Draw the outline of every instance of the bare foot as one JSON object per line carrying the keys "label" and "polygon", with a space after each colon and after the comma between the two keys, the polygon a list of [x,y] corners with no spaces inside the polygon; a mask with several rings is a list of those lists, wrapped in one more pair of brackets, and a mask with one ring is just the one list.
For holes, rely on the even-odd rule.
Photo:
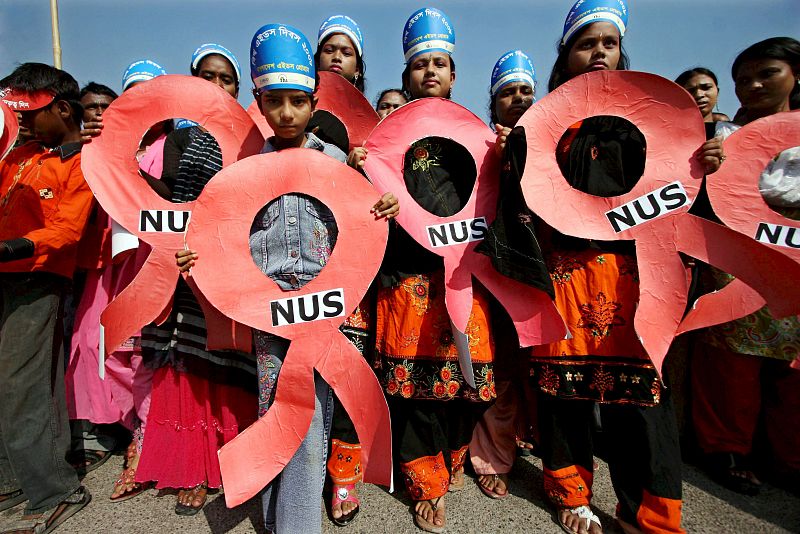
{"label": "bare foot", "polygon": [[[359,502],[345,501],[343,500],[334,504],[332,501],[331,510],[331,514],[334,519],[339,519],[355,510],[359,506]],[[333,489],[332,487],[334,497],[341,487],[346,490],[349,497],[357,499],[358,497],[357,491],[355,485],[351,488],[347,488],[333,483]]]}

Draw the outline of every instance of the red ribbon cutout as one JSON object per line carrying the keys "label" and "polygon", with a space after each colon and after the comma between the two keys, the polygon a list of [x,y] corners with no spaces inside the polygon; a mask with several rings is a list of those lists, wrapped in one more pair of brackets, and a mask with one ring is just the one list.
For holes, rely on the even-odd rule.
{"label": "red ribbon cutout", "polygon": [[[350,150],[363,144],[380,119],[370,103],[356,87],[340,75],[330,72],[319,72],[320,82],[319,88],[316,94],[317,99],[316,110],[327,111],[341,121],[347,131]],[[255,101],[247,108],[247,112],[254,121],[265,138],[271,137],[274,133],[259,110]]]}
{"label": "red ribbon cutout", "polygon": [[[800,145],[800,111],[775,114],[753,122],[734,132],[724,143],[726,161],[717,172],[706,178],[707,191],[715,213],[728,227],[754,239],[762,237],[761,243],[788,256],[800,264],[800,224],[777,213],[765,202],[758,188],[758,177],[775,154],[785,149]],[[756,292],[738,278],[719,290],[699,298],[681,326],[679,333],[737,319],[760,309],[767,302]],[[725,319],[715,317],[712,323],[708,321],[709,314],[726,312]],[[788,273],[774,272],[772,278],[779,276],[786,281],[792,280]],[[776,233],[783,244],[769,242],[768,236]]]}
{"label": "red ribbon cutout", "polygon": [[[278,379],[275,401],[265,415],[218,451],[227,505],[232,508],[254,496],[284,468],[304,439],[314,412],[314,368],[334,390],[354,423],[361,445],[365,481],[386,485],[391,483],[391,434],[388,407],[374,372],[352,343],[338,329],[364,296],[382,261],[388,234],[385,222],[375,221],[370,211],[377,195],[368,182],[357,172],[319,152],[307,149],[290,149],[244,159],[222,170],[206,187],[198,199],[186,239],[201,257],[190,274],[212,304],[231,318],[246,325],[292,340]],[[333,212],[339,232],[335,247],[320,275],[297,291],[284,291],[260,271],[250,255],[249,232],[256,214],[271,200],[288,193],[299,193],[316,198]],[[273,301],[294,299],[280,310],[297,312],[300,299],[314,299],[316,294],[317,312],[310,321],[275,326],[272,319],[280,314]],[[327,299],[338,300],[342,296],[342,311],[334,317],[320,316]]]}
{"label": "red ribbon cutout", "polygon": [[[107,307],[100,317],[104,327],[106,353],[111,353],[143,326],[152,322],[162,323],[170,314],[175,286],[179,275],[174,256],[176,251],[184,248],[185,219],[183,213],[192,211],[195,202],[173,203],[158,196],[138,173],[138,164],[134,156],[143,133],[155,124],[171,118],[185,118],[195,121],[214,136],[220,146],[224,166],[258,152],[264,143],[262,137],[244,110],[232,97],[215,85],[194,77],[167,74],[129,89],[111,104],[103,117],[104,132],[85,147],[82,157],[82,167],[86,180],[103,209],[119,224],[152,247],[152,251],[136,277]],[[249,348],[249,332],[232,324],[198,296],[206,318],[210,348]],[[162,231],[146,231],[155,228],[154,223],[159,221]],[[142,213],[143,209],[153,213],[149,220]]]}
{"label": "red ribbon cutout", "polygon": [[[502,304],[513,320],[522,346],[536,345],[564,339],[566,327],[551,299],[546,293],[501,275],[494,269],[489,258],[474,251],[479,241],[471,241],[434,247],[429,227],[440,228],[455,224],[467,232],[471,224],[463,222],[483,218],[486,229],[495,218],[499,186],[499,161],[494,151],[495,135],[485,124],[467,109],[449,100],[438,98],[423,98],[405,105],[385,118],[373,131],[366,144],[369,155],[364,169],[380,192],[394,192],[402,208],[396,220],[421,246],[445,259],[446,307],[454,325],[463,336],[472,308],[472,276],[480,281]],[[439,217],[428,212],[415,201],[406,188],[403,172],[405,154],[413,142],[426,137],[450,138],[467,149],[476,163],[477,177],[469,202],[456,214],[448,217]]]}
{"label": "red ribbon cutout", "polygon": [[[794,314],[800,299],[800,283],[789,287],[770,280],[777,271],[800,276],[797,264],[784,255],[761,245],[735,231],[687,213],[700,188],[704,172],[694,154],[705,140],[703,124],[693,99],[679,86],[656,75],[627,71],[603,71],[578,76],[548,95],[527,111],[517,124],[525,128],[528,151],[522,183],[526,203],[548,224],[562,233],[582,238],[604,240],[635,240],[640,282],[640,295],[634,321],[636,332],[656,368],[660,370],[670,344],[679,331],[687,301],[688,285],[687,273],[678,253],[683,252],[732,274],[761,294],[776,315]],[[643,175],[630,193],[603,199],[575,190],[564,180],[556,159],[556,148],[564,131],[579,120],[596,115],[610,115],[625,118],[638,127],[647,140],[647,158]],[[636,205],[627,204],[638,199],[640,209],[649,219],[629,227],[622,219],[636,222],[626,215],[638,213]],[[674,182],[680,182],[688,199],[678,207],[680,194]],[[698,308],[694,316],[708,315],[711,310]],[[621,214],[622,218],[607,214],[612,210]],[[611,217],[617,222],[619,232],[612,226]]]}

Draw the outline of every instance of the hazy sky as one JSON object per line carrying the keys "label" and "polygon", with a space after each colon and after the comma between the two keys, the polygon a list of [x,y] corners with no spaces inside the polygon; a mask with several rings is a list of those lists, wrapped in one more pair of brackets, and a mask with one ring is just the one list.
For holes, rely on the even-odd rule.
{"label": "hazy sky", "polygon": [[[144,58],[154,59],[172,73],[188,74],[191,54],[203,42],[217,42],[233,50],[249,77],[248,53],[251,37],[261,25],[277,21],[299,27],[314,44],[320,23],[331,14],[346,14],[358,21],[364,34],[368,99],[372,100],[381,89],[399,85],[403,62],[401,32],[406,19],[415,9],[429,5],[445,11],[456,29],[457,80],[453,98],[486,120],[490,71],[498,57],[510,49],[521,48],[533,59],[539,82],[538,95],[543,97],[565,17],[573,2],[569,0],[516,0],[404,2],[375,0],[340,1],[310,0],[59,0],[63,67],[83,84],[92,80],[120,89],[122,72],[130,62]],[[655,73],[673,79],[684,69],[702,65],[716,71],[721,83],[720,109],[732,116],[738,107],[728,71],[738,51],[764,38],[783,35],[800,38],[800,0],[630,0],[629,30],[624,42],[634,69]],[[53,63],[49,3],[45,0],[0,0],[0,77],[9,73],[19,62],[34,61]],[[243,80],[240,100],[246,107],[251,101],[249,79]]]}

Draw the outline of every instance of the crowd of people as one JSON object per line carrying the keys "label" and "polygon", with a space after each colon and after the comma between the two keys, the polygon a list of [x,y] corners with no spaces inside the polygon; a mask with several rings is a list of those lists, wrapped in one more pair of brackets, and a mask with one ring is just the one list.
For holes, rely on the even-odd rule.
{"label": "crowd of people", "polygon": [[[447,493],[465,488],[465,467],[472,465],[480,489],[489,499],[506,499],[515,456],[535,453],[542,458],[544,492],[565,532],[599,534],[603,528],[591,505],[595,457],[602,448],[618,501],[616,519],[627,534],[681,532],[682,452],[697,451],[700,462],[718,483],[749,496],[759,493],[762,477],[795,491],[800,487],[800,327],[797,317],[774,319],[767,309],[693,334],[689,356],[663,374],[651,361],[633,327],[640,285],[633,242],[578,239],[551,229],[526,205],[520,185],[528,152],[524,129],[514,127],[540,93],[532,60],[523,50],[512,50],[499,58],[489,79],[490,118],[500,159],[498,213],[478,248],[501,274],[549,294],[572,335],[562,341],[521,349],[512,319],[488,290],[476,284],[463,347],[459,347],[445,303],[444,263],[394,220],[402,208],[394,193],[374,194],[373,223],[390,225],[385,257],[371,289],[340,328],[373,367],[386,397],[391,417],[394,462],[412,501],[413,523],[426,532],[445,532]],[[26,502],[9,533],[51,532],[92,499],[79,478],[124,449],[126,465],[106,498],[120,503],[153,488],[176,488],[175,514],[195,515],[223,482],[217,451],[271,409],[289,341],[254,329],[251,351],[209,350],[204,310],[188,279],[203,259],[194,249],[175,251],[175,268],[189,276],[178,278],[169,314],[158,324],[145,325],[119,349],[103,355],[101,313],[132,281],[151,252],[147,244],[116,246],[131,237],[97,203],[81,171],[81,148],[103,134],[103,115],[118,96],[112,88],[91,81],[81,89],[70,74],[41,63],[24,63],[0,81],[3,101],[18,113],[20,132],[16,145],[0,163],[0,512]],[[315,54],[307,37],[288,24],[266,24],[252,38],[250,65],[255,103],[274,134],[265,141],[262,154],[303,147],[330,156],[330,166],[346,164],[362,172],[370,155],[364,146],[351,149],[346,132],[332,114],[314,110],[322,71],[339,74],[364,93],[366,44],[356,21],[337,14],[321,23]],[[345,527],[359,514],[358,483],[362,480],[361,447],[352,421],[325,380],[315,372],[315,411],[308,434],[280,474],[261,493],[264,522],[269,533],[320,532],[324,499],[332,522]],[[718,77],[707,68],[691,68],[675,79],[694,99],[706,125],[707,140],[695,155],[707,175],[725,165],[725,139],[750,122],[800,107],[800,41],[778,36],[754,44],[737,55],[730,72],[741,107],[730,117],[717,111]],[[298,290],[323,271],[339,234],[331,211],[317,199],[292,192],[265,205],[252,223],[248,244],[256,266],[286,292]],[[569,185],[594,196],[615,197],[631,191],[645,170],[647,143],[639,129],[621,117],[595,116],[572,125],[558,142],[557,161]],[[137,155],[140,176],[162,197],[174,203],[192,202],[223,166],[220,144],[202,125],[178,118],[158,123],[143,136]],[[412,14],[403,30],[401,87],[382,90],[373,104],[381,120],[414,99],[449,98],[456,79],[454,27],[444,12],[425,7]],[[624,0],[580,0],[569,10],[547,86],[550,92],[586,72],[629,69],[623,43],[629,14]],[[399,170],[413,199],[428,212],[444,218],[460,212],[472,194],[477,171],[466,149],[451,139],[431,136],[412,143]],[[759,178],[761,194],[772,209],[793,220],[800,216],[800,147],[778,153]],[[223,45],[206,43],[189,58],[189,72],[238,98],[242,72],[236,57]],[[689,258],[693,298],[722,288],[732,276]],[[144,58],[125,69],[122,92],[167,73],[154,61]],[[703,189],[691,212],[719,223]],[[675,406],[688,413],[681,437]],[[669,382],[686,379],[680,399]],[[470,370],[458,357],[466,349]]]}

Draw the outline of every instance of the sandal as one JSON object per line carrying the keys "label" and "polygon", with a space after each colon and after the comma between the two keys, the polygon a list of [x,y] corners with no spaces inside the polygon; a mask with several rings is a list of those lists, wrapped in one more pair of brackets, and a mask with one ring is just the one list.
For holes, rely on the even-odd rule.
{"label": "sandal", "polygon": [[53,509],[39,514],[24,515],[13,523],[9,529],[3,531],[2,534],[46,534],[51,532],[87,505],[91,500],[91,495],[85,487],[81,486],[68,497]]}
{"label": "sandal", "polygon": [[434,522],[427,521],[416,509],[416,503],[414,509],[414,522],[417,527],[424,531],[436,534],[444,533],[446,526],[444,519],[442,525],[435,525],[435,517],[436,513],[440,508],[440,502],[442,511],[444,514],[443,496],[434,499],[432,499],[425,501],[420,501],[429,503],[430,506],[434,513]]}
{"label": "sandal", "polygon": [[72,467],[77,471],[79,475],[84,475],[98,468],[111,457],[111,452],[107,451],[93,450],[72,451],[67,458]]}
{"label": "sandal", "polygon": [[[207,500],[208,488],[206,483],[204,482],[190,489],[183,489],[179,491],[175,508],[175,514],[183,516],[192,516],[197,514],[204,506]],[[182,492],[184,495],[188,493],[190,497],[189,504],[183,504],[181,501]],[[194,506],[194,502],[200,499],[200,506]]]}
{"label": "sandal", "polygon": [[[333,484],[333,496],[331,504],[331,520],[336,525],[342,527],[352,522],[360,510],[360,502],[358,498],[355,494],[355,484],[341,485],[337,484]],[[347,513],[343,513],[339,518],[333,517],[333,507],[340,505],[345,502],[350,502],[357,505]]]}
{"label": "sandal", "polygon": [[464,472],[464,468],[462,467],[451,475],[448,491],[451,492],[460,491],[464,489],[465,485],[464,479],[465,477]]}
{"label": "sandal", "polygon": [[0,495],[0,512],[4,511],[13,507],[19,504],[28,500],[28,499],[20,488],[20,490],[12,491],[12,492]]}
{"label": "sandal", "polygon": [[586,531],[588,532],[591,527],[592,522],[596,523],[597,527],[602,530],[602,526],[599,517],[593,513],[590,507],[585,505],[571,509],[561,509],[557,511],[557,516],[556,518],[563,531],[564,531],[570,534],[576,534],[579,530],[574,530],[566,525],[565,521],[561,518],[561,512],[566,511],[581,518],[586,520]]}
{"label": "sandal", "polygon": [[[477,483],[480,490],[487,496],[493,499],[504,499],[508,497],[508,474],[493,474],[491,475],[479,475]],[[499,493],[487,487],[485,483],[487,478],[491,478],[494,483],[494,487],[496,490],[498,481],[502,481],[506,488],[504,493]]]}
{"label": "sandal", "polygon": [[[149,486],[149,484],[140,483],[135,481],[136,468],[129,468],[124,470],[114,485],[114,490],[109,500],[114,503],[123,502],[133,498],[145,491]],[[117,497],[113,496],[118,493]]]}
{"label": "sandal", "polygon": [[743,455],[734,453],[713,453],[706,456],[706,467],[712,479],[723,486],[733,491],[750,496],[759,495],[761,484],[749,468],[747,460]]}

